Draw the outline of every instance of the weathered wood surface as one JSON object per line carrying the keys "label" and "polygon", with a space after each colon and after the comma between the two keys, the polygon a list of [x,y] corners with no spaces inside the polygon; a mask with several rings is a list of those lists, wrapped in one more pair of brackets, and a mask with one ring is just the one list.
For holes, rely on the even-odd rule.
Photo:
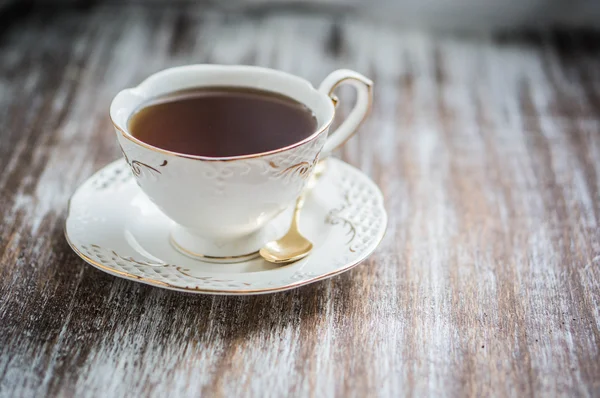
{"label": "weathered wood surface", "polygon": [[[71,11],[47,15],[45,11],[3,20],[0,47],[0,391],[2,396],[327,396],[600,396],[600,57],[598,36],[589,33],[536,35],[525,38],[435,38],[347,18],[271,15],[246,18],[192,10],[139,9],[104,6],[85,11]],[[167,66],[201,62],[260,64],[293,72],[317,83],[334,68],[350,66],[372,77],[376,83],[375,105],[370,119],[338,155],[368,173],[383,189],[389,214],[389,230],[379,249],[364,264],[341,276],[285,293],[254,297],[212,297],[177,293],[115,278],[89,267],[70,250],[62,234],[66,205],[71,192],[97,169],[120,155],[106,111],[114,93]],[[342,91],[342,109],[347,110],[350,94]]]}

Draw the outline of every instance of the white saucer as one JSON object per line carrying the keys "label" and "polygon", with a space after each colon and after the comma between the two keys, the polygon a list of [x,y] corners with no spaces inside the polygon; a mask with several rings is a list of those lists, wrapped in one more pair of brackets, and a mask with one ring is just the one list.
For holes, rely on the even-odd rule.
{"label": "white saucer", "polygon": [[[300,230],[314,245],[313,252],[305,259],[286,266],[278,266],[258,258],[234,264],[222,264],[208,263],[187,257],[173,248],[168,238],[172,223],[138,188],[125,161],[120,159],[108,165],[89,178],[73,195],[70,201],[65,230],[67,240],[74,251],[88,263],[110,274],[164,288],[196,293],[244,295],[282,291],[307,284],[339,274],[357,265],[373,252],[384,236],[387,220],[382,194],[374,182],[357,169],[339,160],[331,158],[326,161],[326,170],[309,195],[301,214]],[[291,208],[273,220],[273,226],[283,233],[287,231],[291,218]]]}

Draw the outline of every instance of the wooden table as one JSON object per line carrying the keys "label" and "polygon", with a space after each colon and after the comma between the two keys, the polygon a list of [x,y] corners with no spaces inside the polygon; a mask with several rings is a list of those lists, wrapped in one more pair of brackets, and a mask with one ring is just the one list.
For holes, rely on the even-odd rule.
{"label": "wooden table", "polygon": [[[197,8],[118,7],[110,5],[48,13],[48,9],[3,17],[0,48],[0,396],[128,396],[361,396],[600,396],[600,35],[587,32],[472,38],[405,33],[354,17],[256,13],[245,18]],[[67,200],[76,187],[101,166],[121,156],[106,110],[115,93],[168,66],[202,62],[259,64],[293,72],[316,83],[339,66],[357,69],[376,81],[374,109],[368,122],[337,156],[367,172],[382,188],[389,214],[389,229],[380,247],[364,264],[340,276],[286,293],[251,297],[215,297],[177,293],[112,277],[89,266],[70,250],[62,234]],[[351,92],[340,92],[343,114],[351,102]]]}

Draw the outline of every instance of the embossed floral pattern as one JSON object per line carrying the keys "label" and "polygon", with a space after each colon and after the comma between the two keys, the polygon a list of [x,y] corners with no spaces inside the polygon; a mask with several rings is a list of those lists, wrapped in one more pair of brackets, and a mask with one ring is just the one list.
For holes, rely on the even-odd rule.
{"label": "embossed floral pattern", "polygon": [[353,252],[356,250],[352,248],[352,243],[356,237],[357,233],[357,229],[351,220],[343,216],[343,213],[351,206],[350,199],[347,193],[344,196],[345,202],[337,208],[330,210],[325,219],[325,223],[332,225],[337,225],[341,224],[347,231],[348,239],[346,243],[349,245],[349,250]]}
{"label": "embossed floral pattern", "polygon": [[349,251],[354,253],[364,249],[369,242],[368,237],[373,235],[380,227],[380,220],[384,211],[379,205],[379,195],[374,194],[372,190],[372,182],[367,180],[353,178],[348,175],[342,175],[338,183],[339,189],[343,191],[344,202],[335,208],[330,210],[325,218],[325,224],[341,226],[345,231],[347,238],[346,244]]}
{"label": "embossed floral pattern", "polygon": [[91,181],[93,188],[100,191],[109,188],[114,188],[122,185],[128,182],[133,178],[132,174],[128,172],[127,168],[123,167],[116,168],[107,168],[103,169],[97,173]]}
{"label": "embossed floral pattern", "polygon": [[198,277],[191,275],[189,269],[179,266],[161,262],[151,261],[142,258],[138,259],[131,257],[125,257],[120,255],[113,250],[101,247],[95,244],[80,245],[80,250],[87,256],[102,265],[123,273],[140,278],[156,280],[168,285],[193,289],[199,287],[224,288],[222,287],[237,288],[249,287],[249,284],[230,279],[218,278],[210,276],[204,276]]}

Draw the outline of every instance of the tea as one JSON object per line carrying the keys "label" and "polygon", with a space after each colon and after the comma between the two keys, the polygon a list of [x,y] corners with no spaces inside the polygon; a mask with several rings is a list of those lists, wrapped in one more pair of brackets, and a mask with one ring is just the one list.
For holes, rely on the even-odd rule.
{"label": "tea", "polygon": [[261,153],[285,147],[301,141],[316,132],[317,122],[311,110],[296,100],[276,93],[249,88],[223,87],[211,87],[190,89],[171,93],[157,98],[141,107],[128,121],[129,128],[133,137],[153,146],[178,153],[211,157],[228,157]]}

